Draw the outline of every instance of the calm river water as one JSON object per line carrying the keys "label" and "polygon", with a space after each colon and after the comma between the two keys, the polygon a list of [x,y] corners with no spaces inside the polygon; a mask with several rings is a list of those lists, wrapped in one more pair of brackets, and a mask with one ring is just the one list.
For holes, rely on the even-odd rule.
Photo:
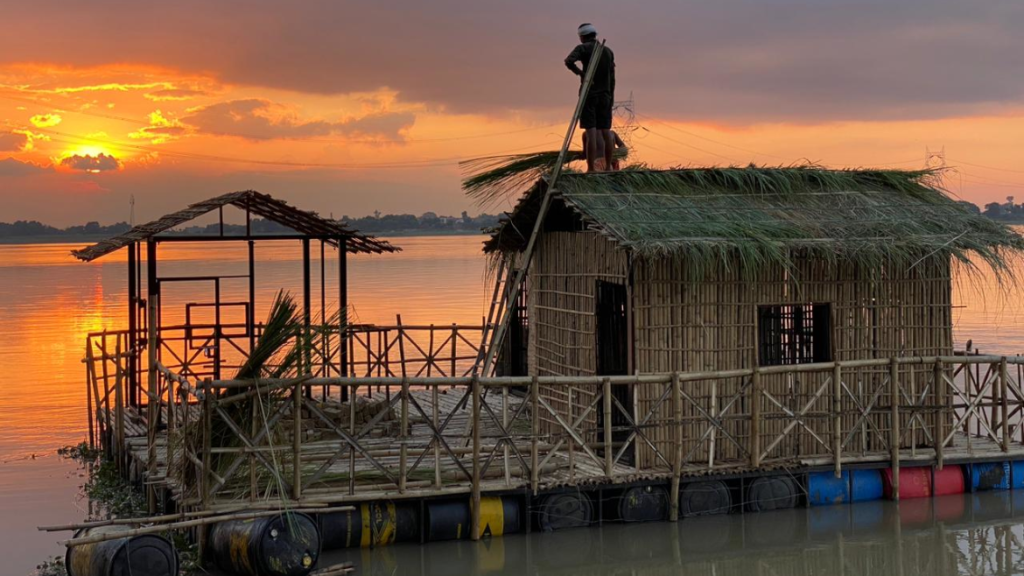
{"label": "calm river water", "polygon": [[[805,510],[763,515],[572,531],[552,536],[515,536],[480,544],[458,543],[385,549],[351,554],[364,574],[480,574],[504,571],[543,574],[759,573],[782,573],[781,566],[808,574],[859,574],[897,572],[914,575],[947,570],[981,573],[1021,573],[1024,554],[1024,517],[1014,521],[1015,512],[1024,512],[1024,495],[1018,506],[1011,497],[957,498],[955,518],[905,502],[898,507],[880,503],[864,509]],[[38,533],[34,526],[80,520],[86,507],[77,490],[80,472],[54,455],[57,448],[82,441],[86,430],[83,353],[86,333],[125,327],[126,271],[124,254],[115,254],[86,265],[68,256],[77,245],[0,245],[0,469],[0,574],[27,575],[40,560],[63,551],[55,544],[60,535]],[[394,241],[405,250],[398,254],[350,258],[350,299],[356,321],[393,324],[397,312],[405,323],[479,324],[487,306],[486,263],[480,252],[481,237],[401,237]],[[1024,307],[1019,303],[1020,289],[1001,290],[990,276],[957,282],[955,321],[958,346],[970,339],[986,353],[1011,354],[1024,351]],[[168,244],[161,248],[161,274],[192,275],[245,273],[245,247],[210,243],[199,248]],[[297,243],[277,242],[257,249],[258,319],[279,287],[300,294],[301,254]],[[210,301],[207,294],[167,291],[162,306],[168,315],[190,301]],[[326,265],[327,293],[332,295],[338,270],[329,252]],[[244,280],[225,286],[226,297],[245,293]],[[878,521],[857,523],[861,514],[876,514]],[[830,532],[818,529],[823,522],[834,528]],[[723,549],[710,543],[729,542]]]}

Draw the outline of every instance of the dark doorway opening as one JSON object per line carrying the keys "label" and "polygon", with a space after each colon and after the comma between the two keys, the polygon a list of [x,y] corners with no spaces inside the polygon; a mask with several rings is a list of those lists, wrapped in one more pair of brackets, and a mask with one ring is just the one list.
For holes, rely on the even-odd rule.
{"label": "dark doorway opening", "polygon": [[[597,286],[596,319],[597,373],[602,376],[629,375],[629,345],[628,335],[629,329],[627,309],[628,303],[628,295],[625,285],[604,281],[598,281]],[[633,387],[626,385],[612,385],[612,395],[615,401],[612,410],[613,442],[617,447],[628,438],[631,432],[629,420],[621,409],[633,414]],[[619,462],[630,464],[634,462],[633,446],[630,447]],[[598,413],[600,427],[604,426],[603,411]]]}

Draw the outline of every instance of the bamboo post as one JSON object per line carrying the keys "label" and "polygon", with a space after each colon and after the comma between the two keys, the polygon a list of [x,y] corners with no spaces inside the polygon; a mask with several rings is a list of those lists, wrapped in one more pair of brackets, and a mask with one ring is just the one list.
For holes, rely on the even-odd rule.
{"label": "bamboo post", "polygon": [[946,384],[943,377],[943,370],[941,361],[936,359],[933,369],[933,379],[935,384],[938,408],[938,414],[936,420],[936,429],[935,448],[936,452],[937,470],[941,471],[944,466],[944,449],[946,434],[945,429],[946,407]]}
{"label": "bamboo post", "polygon": [[[440,489],[442,484],[441,479],[440,448],[440,438],[436,434],[433,440],[434,470],[434,483],[436,488]],[[437,430],[439,425],[439,384],[432,386],[432,417],[434,430]]]}
{"label": "bamboo post", "polygon": [[890,418],[891,422],[890,439],[892,483],[893,500],[899,500],[899,481],[900,463],[899,458],[900,440],[899,403],[898,362],[895,356],[890,358],[890,385],[891,397]]}
{"label": "bamboo post", "polygon": [[614,470],[614,456],[612,422],[612,390],[610,378],[603,378],[603,429],[605,474],[611,480]]}
{"label": "bamboo post", "polygon": [[292,453],[293,459],[293,498],[297,501],[301,499],[302,492],[301,485],[301,459],[302,427],[302,382],[297,382],[294,387],[293,394],[293,438]]}
{"label": "bamboo post", "polygon": [[503,443],[504,471],[506,487],[511,487],[509,444],[512,440],[509,433],[509,419],[508,407],[509,397],[508,393],[509,387],[502,387],[502,426],[506,433]]}
{"label": "bamboo post", "polygon": [[[156,436],[159,414],[159,390],[157,364],[158,358],[158,317],[159,293],[151,293],[148,304],[148,355],[149,369],[148,373],[147,420],[147,439],[148,443],[147,460],[147,495],[148,509],[151,515],[156,512],[156,499],[155,486],[150,482],[157,474]],[[151,268],[156,264],[148,260],[146,265]]]}
{"label": "bamboo post", "polygon": [[835,477],[840,478],[842,473],[841,468],[841,454],[842,450],[841,429],[841,420],[842,416],[841,407],[842,392],[841,365],[837,360],[834,364],[832,377],[833,379],[833,399],[832,403],[833,421],[833,435],[832,437],[833,447],[834,469]]}
{"label": "bamboo post", "polygon": [[1010,440],[1009,424],[1008,420],[1009,416],[1009,411],[1007,362],[1007,358],[1004,355],[1000,360],[998,377],[999,381],[1001,404],[1001,447],[1003,452],[1008,452]]}
{"label": "bamboo post", "polygon": [[758,468],[760,465],[760,439],[761,417],[761,401],[762,399],[760,367],[754,367],[752,372],[751,381],[751,410],[750,433],[750,464],[752,468]]}
{"label": "bamboo post", "polygon": [[673,466],[673,472],[670,491],[670,521],[678,521],[680,483],[683,452],[682,408],[682,393],[679,372],[673,372],[671,381],[673,402],[673,412],[672,425],[674,445]]}
{"label": "bamboo post", "polygon": [[457,355],[457,351],[458,329],[457,324],[453,323],[452,325],[451,340],[451,357],[450,372],[449,376],[453,377],[453,378],[457,376],[457,369],[456,365]]}
{"label": "bamboo post", "polygon": [[401,424],[400,437],[399,486],[399,493],[404,494],[406,490],[407,476],[407,454],[409,406],[409,386],[408,379],[403,376],[401,387]]}
{"label": "bamboo post", "polygon": [[[202,388],[203,392],[201,417],[203,433],[202,438],[203,445],[202,454],[202,469],[200,473],[200,492],[201,504],[204,511],[209,509],[210,501],[212,496],[210,492],[212,476],[212,428],[213,394],[210,377],[203,381]],[[201,559],[205,556],[207,526],[203,525],[198,528],[199,549],[198,554]]]}
{"label": "bamboo post", "polygon": [[471,539],[475,541],[480,539],[480,535],[481,472],[480,413],[481,388],[478,375],[474,375],[472,381],[472,423],[473,471],[471,505]]}
{"label": "bamboo post", "polygon": [[87,400],[87,423],[89,438],[89,444],[90,448],[95,448],[95,431],[93,409],[93,384],[91,381],[91,355],[90,350],[92,346],[91,339],[87,338],[86,349],[86,378]]}
{"label": "bamboo post", "polygon": [[537,376],[533,376],[530,389],[531,405],[531,489],[535,497],[538,493],[539,477],[539,435],[540,431],[539,426],[539,382]]}
{"label": "bamboo post", "polygon": [[[124,407],[122,387],[123,381],[123,372],[121,368],[121,337],[116,337],[115,379],[114,391],[115,399],[115,416],[116,420],[115,424],[117,451],[117,464],[118,470],[123,470],[127,462],[127,456],[125,453],[125,436]],[[171,446],[168,442],[167,453],[168,468],[170,468],[171,452]]]}
{"label": "bamboo post", "polygon": [[[356,409],[358,392],[358,386],[353,386],[349,398],[349,430],[351,438],[356,438],[357,431],[356,422],[357,413]],[[356,451],[354,443],[350,443],[349,458],[349,489],[348,491],[350,496],[355,494],[355,467]],[[367,348],[369,349],[370,336],[367,332]],[[368,392],[372,388],[367,385]]]}

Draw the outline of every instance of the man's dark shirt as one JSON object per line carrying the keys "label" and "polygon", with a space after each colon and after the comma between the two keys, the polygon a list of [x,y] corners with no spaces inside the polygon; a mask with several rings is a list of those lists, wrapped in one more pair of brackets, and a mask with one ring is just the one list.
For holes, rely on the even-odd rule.
{"label": "man's dark shirt", "polygon": [[[596,70],[590,90],[590,94],[613,94],[615,87],[615,70],[614,55],[611,49],[605,45],[603,50],[602,57]],[[593,40],[577,45],[565,60],[565,65],[572,71],[580,76],[582,82],[592,57],[597,41]],[[582,63],[582,70],[576,66],[577,61]]]}

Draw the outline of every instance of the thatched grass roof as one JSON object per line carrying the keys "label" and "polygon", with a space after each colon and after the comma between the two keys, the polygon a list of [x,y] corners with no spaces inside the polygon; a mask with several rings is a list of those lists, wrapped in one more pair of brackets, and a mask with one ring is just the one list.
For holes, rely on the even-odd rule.
{"label": "thatched grass roof", "polygon": [[[738,258],[742,267],[753,270],[769,262],[789,267],[796,256],[812,256],[836,263],[849,261],[872,267],[882,264],[911,266],[923,259],[952,257],[970,266],[980,258],[998,271],[1006,271],[1008,258],[1023,254],[1024,239],[1006,226],[966,210],[943,192],[936,173],[930,171],[830,170],[812,166],[773,168],[769,167],[654,170],[638,169],[607,173],[563,173],[556,187],[556,215],[562,206],[579,216],[586,228],[605,235],[624,248],[645,259],[678,254],[697,266]],[[516,208],[494,229],[484,248],[488,252],[520,251],[526,246],[547,183],[541,178],[521,198]]]}

